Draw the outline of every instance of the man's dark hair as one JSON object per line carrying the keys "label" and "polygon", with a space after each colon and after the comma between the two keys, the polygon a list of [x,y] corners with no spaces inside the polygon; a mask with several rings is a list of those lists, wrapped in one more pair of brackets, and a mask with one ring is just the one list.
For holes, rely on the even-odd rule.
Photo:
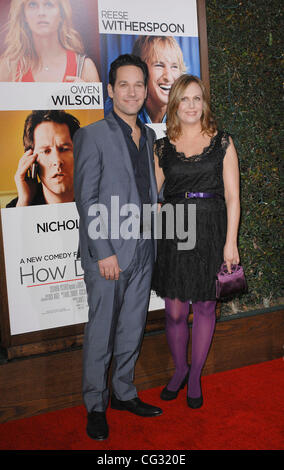
{"label": "man's dark hair", "polygon": [[141,69],[143,73],[145,87],[147,86],[148,78],[148,69],[147,65],[143,60],[142,62],[141,58],[135,55],[131,54],[123,54],[125,55],[121,55],[114,60],[111,64],[109,72],[109,84],[113,87],[114,87],[116,79],[117,74],[117,70],[119,67],[132,65],[137,67]]}
{"label": "man's dark hair", "polygon": [[29,150],[34,148],[34,131],[37,125],[41,124],[43,122],[54,122],[60,124],[65,124],[68,126],[71,138],[72,140],[76,130],[80,128],[80,123],[77,118],[70,114],[62,110],[36,110],[31,113],[26,119],[24,127],[23,138],[23,142],[25,151]]}

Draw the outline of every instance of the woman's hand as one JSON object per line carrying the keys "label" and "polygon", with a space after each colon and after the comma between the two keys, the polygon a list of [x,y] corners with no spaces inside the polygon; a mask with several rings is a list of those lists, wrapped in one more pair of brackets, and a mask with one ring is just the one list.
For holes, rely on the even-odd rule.
{"label": "woman's hand", "polygon": [[230,136],[230,144],[227,149],[223,164],[223,175],[225,194],[225,198],[227,209],[227,229],[226,242],[224,248],[224,260],[227,266],[229,273],[231,273],[231,264],[238,264],[240,260],[237,245],[237,237],[239,224],[240,214],[239,182],[239,167],[237,154],[232,140]]}
{"label": "woman's hand", "polygon": [[240,260],[238,249],[236,243],[232,243],[226,242],[225,246],[224,247],[224,261],[227,267],[229,273],[231,273],[231,266],[235,264],[239,264]]}

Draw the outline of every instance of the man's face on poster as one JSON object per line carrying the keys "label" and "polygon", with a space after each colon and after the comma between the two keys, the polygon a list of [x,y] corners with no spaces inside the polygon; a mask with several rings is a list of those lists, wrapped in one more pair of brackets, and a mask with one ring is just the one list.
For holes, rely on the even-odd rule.
{"label": "man's face on poster", "polygon": [[148,96],[147,101],[158,108],[167,105],[170,89],[174,82],[181,74],[180,66],[176,50],[169,45],[161,45],[155,47],[155,52],[149,57],[151,57],[147,62],[149,72],[148,89]]}
{"label": "man's face on poster", "polygon": [[73,172],[74,168],[73,149],[73,144],[67,124],[63,124],[52,122],[43,122],[36,126],[34,133],[34,152],[38,154],[37,160],[39,176],[44,187],[51,193],[58,195],[62,195],[73,190]]}

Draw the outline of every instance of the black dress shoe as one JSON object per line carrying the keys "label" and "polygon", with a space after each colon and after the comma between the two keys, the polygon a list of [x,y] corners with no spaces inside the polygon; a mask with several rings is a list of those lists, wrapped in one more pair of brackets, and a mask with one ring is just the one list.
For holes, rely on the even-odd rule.
{"label": "black dress shoe", "polygon": [[187,403],[190,408],[196,409],[200,408],[203,404],[203,397],[201,394],[201,396],[196,398],[192,398],[188,396],[187,397]]}
{"label": "black dress shoe", "polygon": [[176,399],[180,390],[184,388],[187,383],[189,375],[189,370],[177,391],[172,391],[167,388],[167,386],[163,389],[160,395],[160,398],[163,400],[168,401]]}
{"label": "black dress shoe", "polygon": [[86,430],[89,437],[96,440],[103,440],[107,439],[108,435],[108,424],[107,424],[105,412],[98,412],[94,411],[89,413],[88,414],[88,418]]}
{"label": "black dress shoe", "polygon": [[125,401],[118,400],[113,394],[111,400],[111,408],[113,409],[120,410],[124,411],[125,410],[140,416],[145,417],[153,417],[158,416],[162,414],[162,410],[159,408],[145,403],[141,401],[138,397]]}

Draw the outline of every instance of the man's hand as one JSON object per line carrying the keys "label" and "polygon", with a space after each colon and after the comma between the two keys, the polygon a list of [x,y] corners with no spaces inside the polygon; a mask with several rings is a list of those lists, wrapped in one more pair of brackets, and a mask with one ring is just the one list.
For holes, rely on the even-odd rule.
{"label": "man's hand", "polygon": [[118,264],[117,255],[113,255],[111,256],[98,261],[99,269],[100,269],[100,273],[103,278],[104,276],[106,280],[118,280],[119,278],[119,274],[122,270],[120,268]]}
{"label": "man's hand", "polygon": [[15,182],[17,187],[18,195],[18,199],[17,206],[28,206],[32,200],[35,195],[37,183],[37,179],[32,179],[27,176],[27,172],[36,161],[38,155],[31,150],[27,150],[24,154],[19,161],[18,168],[15,175]]}

